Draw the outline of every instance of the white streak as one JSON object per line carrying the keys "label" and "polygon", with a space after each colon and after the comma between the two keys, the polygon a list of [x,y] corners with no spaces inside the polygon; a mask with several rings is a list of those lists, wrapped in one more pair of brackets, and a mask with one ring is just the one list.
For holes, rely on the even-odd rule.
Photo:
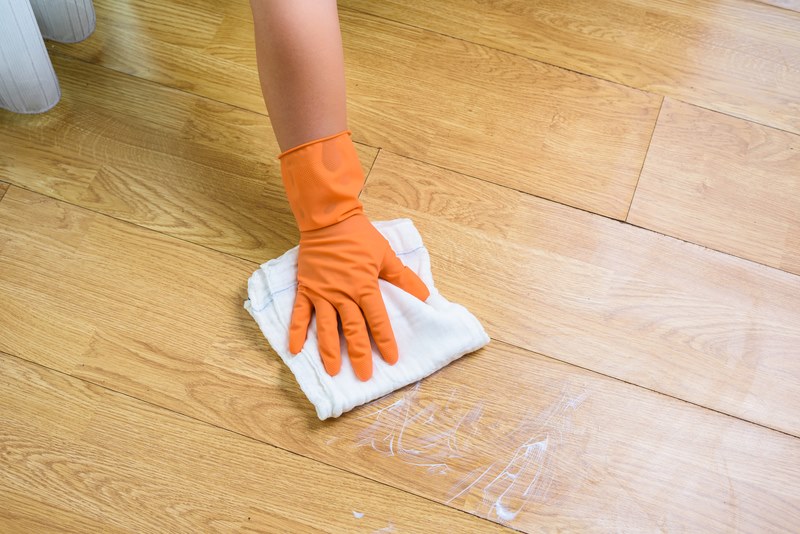
{"label": "white streak", "polygon": [[390,522],[387,527],[385,527],[379,530],[374,531],[374,534],[379,534],[383,533],[388,534],[394,532],[394,523]]}
{"label": "white streak", "polygon": [[[468,491],[480,481],[492,467],[494,467],[495,463],[493,463],[488,467],[473,481],[463,489],[446,501],[445,504],[448,504],[460,496]],[[463,478],[456,484],[456,488],[464,482],[469,476],[471,474],[480,469],[477,469],[472,472]]]}
{"label": "white streak", "polygon": [[[433,401],[421,400],[419,382],[399,399],[386,406],[358,419],[373,417],[371,424],[361,431],[356,446],[367,446],[383,455],[396,458],[414,468],[423,468],[430,474],[460,479],[452,485],[445,504],[461,499],[459,505],[472,512],[503,523],[515,520],[528,505],[546,502],[564,456],[573,448],[573,414],[590,396],[583,388],[575,395],[567,383],[555,401],[545,408],[523,415],[512,431],[501,434],[498,430],[509,423],[497,419],[481,424],[484,408],[483,402],[459,410],[455,401],[456,390],[452,390],[444,406]],[[474,440],[481,436],[493,437],[490,443],[482,442],[479,447]],[[495,458],[485,458],[486,453],[495,453]]]}

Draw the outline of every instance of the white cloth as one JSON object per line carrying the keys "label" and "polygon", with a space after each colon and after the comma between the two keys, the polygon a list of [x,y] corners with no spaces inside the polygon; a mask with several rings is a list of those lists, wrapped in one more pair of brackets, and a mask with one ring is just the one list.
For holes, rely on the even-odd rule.
{"label": "white cloth", "polygon": [[402,262],[420,276],[430,291],[430,296],[425,303],[381,278],[379,284],[397,343],[399,359],[394,366],[387,365],[381,358],[371,337],[374,367],[373,377],[364,383],[356,377],[350,364],[345,341],[339,327],[342,358],[341,372],[335,377],[328,376],[322,364],[317,343],[316,316],[312,316],[305,346],[296,357],[289,352],[288,331],[297,288],[297,246],[263,265],[248,279],[248,299],[243,305],[257,322],[272,347],[295,376],[302,390],[314,406],[320,420],[334,417],[427,376],[465,354],[475,351],[488,343],[489,338],[477,318],[461,305],[447,301],[434,286],[428,251],[423,245],[422,238],[410,219],[397,219],[390,221],[373,221],[373,225],[384,235]]}
{"label": "white cloth", "polygon": [[19,113],[40,113],[48,110],[57,104],[61,96],[59,84],[42,37],[61,42],[77,42],[89,36],[95,29],[95,15],[92,0],[0,0],[0,107]]}

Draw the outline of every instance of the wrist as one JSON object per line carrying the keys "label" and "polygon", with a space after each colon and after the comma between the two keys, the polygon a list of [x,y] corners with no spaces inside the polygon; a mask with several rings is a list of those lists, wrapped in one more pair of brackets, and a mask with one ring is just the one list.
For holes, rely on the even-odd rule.
{"label": "wrist", "polygon": [[294,216],[301,232],[323,228],[340,222],[358,213],[363,213],[363,206],[358,198],[365,179],[350,132],[346,130],[337,134],[308,142],[288,150],[280,155],[282,180]]}

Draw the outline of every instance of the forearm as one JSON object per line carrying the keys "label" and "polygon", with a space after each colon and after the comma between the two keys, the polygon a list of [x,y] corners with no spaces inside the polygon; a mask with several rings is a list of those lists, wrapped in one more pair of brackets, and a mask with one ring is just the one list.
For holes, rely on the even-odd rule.
{"label": "forearm", "polygon": [[250,0],[255,26],[255,40],[260,82],[274,132],[282,152],[303,143],[347,130],[345,83],[342,46],[336,0]]}

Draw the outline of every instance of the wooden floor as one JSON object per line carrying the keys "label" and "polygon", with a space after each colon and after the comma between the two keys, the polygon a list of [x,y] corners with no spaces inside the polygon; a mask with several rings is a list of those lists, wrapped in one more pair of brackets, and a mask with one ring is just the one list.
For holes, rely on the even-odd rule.
{"label": "wooden floor", "polygon": [[208,532],[212,531],[325,532],[621,531],[626,532],[797,532],[800,511],[800,4],[792,0],[501,2],[470,0],[339,2],[347,69],[350,124],[368,180],[361,197],[372,220],[412,217],[431,254],[434,278],[442,294],[474,312],[493,341],[420,383],[323,424],[242,306],[248,276],[262,263],[296,245],[298,234],[283,192],[274,140],[258,85],[249,8],[245,0],[96,0],[97,31],[82,44],[48,44],[63,93],[61,104],[42,116],[0,115],[0,532]]}

